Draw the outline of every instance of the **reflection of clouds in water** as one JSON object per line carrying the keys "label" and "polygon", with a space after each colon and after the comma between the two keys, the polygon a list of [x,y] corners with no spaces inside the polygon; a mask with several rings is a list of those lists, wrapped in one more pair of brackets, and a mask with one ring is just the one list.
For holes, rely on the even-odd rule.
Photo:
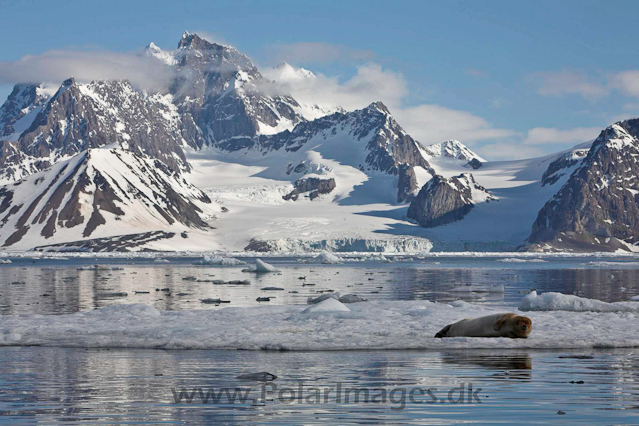
{"label": "reflection of clouds in water", "polygon": [[[192,264],[200,258],[181,259],[164,256],[169,262],[157,263],[152,260],[128,259],[99,260],[95,259],[46,260],[14,259],[12,265],[0,265],[0,282],[6,283],[0,294],[0,314],[46,314],[69,313],[122,303],[145,303],[164,310],[221,309],[213,305],[203,306],[198,300],[209,298],[231,300],[231,306],[257,306],[256,297],[267,295],[259,289],[270,286],[285,288],[268,304],[306,304],[307,297],[317,297],[327,290],[333,290],[342,294],[355,294],[369,300],[425,300],[447,303],[457,300],[488,306],[517,308],[525,294],[532,288],[540,292],[553,291],[606,301],[629,300],[630,296],[639,294],[639,269],[561,269],[565,264],[551,259],[544,264],[544,269],[495,267],[494,259],[437,258],[437,264],[431,258],[383,263],[378,261],[346,262],[340,265],[303,264],[294,259],[268,258],[282,273],[277,275],[252,276],[241,272],[242,267],[220,267]],[[100,263],[123,267],[125,270],[96,270],[77,271],[76,267],[96,264]],[[217,285],[203,280],[232,281],[250,279],[251,285]],[[98,294],[127,291],[129,297],[103,298]],[[505,293],[489,293],[490,287],[497,284],[505,285]],[[155,288],[171,288],[170,296],[165,292],[156,292]],[[183,281],[185,276],[195,276],[197,281]],[[471,291],[452,291],[467,286],[471,287]],[[135,291],[148,291],[150,294],[135,294]],[[306,281],[298,280],[299,276],[306,276]],[[303,286],[304,281],[315,286]]]}
{"label": "reflection of clouds in water", "polygon": [[[0,348],[0,358],[3,362],[0,377],[4,392],[0,417],[11,415],[26,419],[38,417],[38,421],[69,420],[79,422],[99,419],[111,423],[122,421],[156,421],[196,423],[231,423],[247,424],[267,420],[275,424],[294,424],[332,421],[339,424],[346,416],[352,423],[383,423],[404,424],[426,419],[437,424],[490,418],[491,423],[535,422],[560,410],[589,417],[593,423],[625,423],[639,396],[636,352],[632,350],[590,351],[591,357],[578,358],[583,352],[521,352],[490,350],[460,351],[361,351],[327,352],[178,351],[113,349],[95,350],[32,347],[28,348]],[[171,389],[194,388],[210,389],[252,387],[251,397],[258,397],[261,384],[239,381],[237,376],[258,371],[267,371],[279,377],[274,383],[280,388],[299,389],[300,380],[306,392],[313,388],[346,388],[385,389],[438,388],[437,396],[464,383],[482,389],[480,396],[489,398],[480,406],[473,404],[456,405],[454,409],[444,404],[412,404],[409,400],[404,410],[390,411],[389,405],[344,403],[337,404],[333,394],[323,404],[284,404],[274,398],[263,406],[204,404],[175,404]]]}

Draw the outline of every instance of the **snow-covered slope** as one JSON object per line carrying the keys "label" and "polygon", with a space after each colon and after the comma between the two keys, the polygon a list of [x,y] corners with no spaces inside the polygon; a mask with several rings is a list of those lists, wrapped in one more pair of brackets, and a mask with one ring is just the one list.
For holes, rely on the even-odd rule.
{"label": "snow-covered slope", "polygon": [[56,163],[52,168],[32,175],[16,183],[0,187],[0,239],[2,246],[14,249],[29,249],[37,246],[69,242],[73,241],[160,231],[173,234],[208,228],[208,222],[220,209],[212,204],[207,196],[159,161],[141,157],[129,151],[118,149],[89,149],[67,160]]}
{"label": "snow-covered slope", "polygon": [[[607,149],[591,150],[589,144],[543,158],[501,162],[487,161],[455,139],[424,147],[405,132],[381,101],[360,110],[347,112],[338,107],[299,102],[287,93],[287,82],[313,89],[320,76],[285,63],[263,73],[241,51],[184,32],[175,50],[164,51],[151,42],[140,54],[157,59],[175,74],[165,93],[145,93],[123,81],[76,82],[71,77],[55,90],[49,85],[17,85],[0,110],[0,184],[9,183],[0,189],[0,243],[12,249],[57,244],[70,247],[110,249],[143,247],[175,248],[205,244],[208,249],[333,250],[415,251],[436,250],[514,250],[525,242],[534,223],[537,229],[552,227],[551,233],[564,232],[563,222],[582,225],[586,222],[556,219],[570,209],[568,192],[600,191],[595,198],[607,213],[589,215],[598,220],[596,229],[628,241],[635,236],[634,177],[639,172],[633,162],[639,125],[631,120],[618,125],[628,136],[607,138]],[[436,215],[461,208],[463,214],[432,228],[423,228],[407,218],[409,203],[425,188],[426,195],[438,181],[443,189],[441,200],[425,200]],[[575,183],[581,170],[587,170],[598,177],[586,186]],[[606,151],[621,154],[604,158],[610,169],[601,170],[601,161],[590,160]],[[167,234],[180,235],[179,239],[166,244]],[[215,230],[206,228],[216,215]],[[181,237],[183,230],[199,239]],[[93,240],[89,247],[74,241]],[[561,214],[552,209],[564,202]],[[610,225],[618,222],[631,231]],[[546,212],[535,222],[543,206]],[[139,235],[116,240],[126,234]]]}
{"label": "snow-covered slope", "polygon": [[472,160],[475,159],[483,163],[486,161],[463,144],[456,140],[449,140],[444,142],[430,145],[424,147],[424,150],[427,155],[433,158],[437,158],[457,160],[467,163]]}

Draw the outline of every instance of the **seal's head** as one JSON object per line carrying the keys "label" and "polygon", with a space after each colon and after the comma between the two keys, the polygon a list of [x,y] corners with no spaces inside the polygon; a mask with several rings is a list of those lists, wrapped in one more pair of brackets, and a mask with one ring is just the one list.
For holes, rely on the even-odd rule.
{"label": "seal's head", "polygon": [[532,324],[531,320],[527,317],[523,316],[515,316],[513,319],[513,333],[518,337],[523,338],[527,338],[530,333],[532,329]]}

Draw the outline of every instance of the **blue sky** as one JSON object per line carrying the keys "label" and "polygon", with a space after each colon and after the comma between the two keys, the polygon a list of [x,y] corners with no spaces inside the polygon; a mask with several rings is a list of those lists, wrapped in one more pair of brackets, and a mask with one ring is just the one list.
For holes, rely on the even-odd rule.
{"label": "blue sky", "polygon": [[418,139],[428,143],[455,137],[491,159],[523,157],[553,152],[597,136],[598,130],[620,119],[639,115],[639,58],[635,32],[639,1],[483,2],[372,1],[207,1],[186,3],[173,1],[23,1],[0,0],[3,20],[0,30],[0,97],[5,99],[17,77],[11,68],[26,55],[39,56],[50,50],[134,53],[152,41],[163,49],[174,49],[184,30],[206,34],[210,39],[232,45],[248,55],[263,69],[284,60],[322,75],[336,85],[336,90],[347,90],[364,79],[370,96],[382,96],[401,124]]}

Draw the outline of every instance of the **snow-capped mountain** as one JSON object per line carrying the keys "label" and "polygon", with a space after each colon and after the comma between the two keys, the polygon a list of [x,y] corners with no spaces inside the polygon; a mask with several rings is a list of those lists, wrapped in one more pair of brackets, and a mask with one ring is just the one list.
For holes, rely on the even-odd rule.
{"label": "snow-capped mountain", "polygon": [[592,142],[585,144],[585,147],[579,146],[569,151],[558,156],[558,158],[550,163],[547,170],[544,173],[542,177],[542,186],[555,184],[562,176],[569,175],[574,171],[574,169],[579,167],[589,152]]}
{"label": "snow-capped mountain", "polygon": [[424,147],[424,150],[427,155],[434,158],[438,158],[458,160],[467,163],[475,159],[482,163],[486,162],[486,161],[463,144],[456,140],[449,140],[444,142],[430,145]]}
{"label": "snow-capped mountain", "polygon": [[455,139],[425,147],[406,133],[381,101],[355,111],[300,102],[287,93],[287,83],[315,85],[321,76],[285,63],[262,73],[241,51],[184,32],[175,50],[164,51],[151,42],[140,54],[157,59],[174,73],[166,92],[145,92],[124,81],[80,82],[70,78],[59,86],[48,84],[19,84],[0,108],[0,184],[0,244],[11,249],[42,247],[49,249],[118,250],[196,248],[235,250],[475,250],[560,249],[589,250],[622,248],[634,251],[637,234],[637,167],[639,119],[622,122],[604,131],[597,141],[542,158],[502,162],[489,162]]}
{"label": "snow-capped mountain", "polygon": [[[209,227],[208,222],[213,214],[220,212],[219,207],[212,206],[208,197],[158,160],[144,158],[132,152],[120,149],[89,149],[67,160],[57,162],[51,169],[33,174],[21,181],[0,187],[0,240],[3,247],[29,249],[36,246],[108,237],[127,236],[120,239],[121,245],[125,245],[132,236],[149,232],[163,231],[165,238],[172,238],[176,234]],[[118,249],[117,243],[111,248]]]}
{"label": "snow-capped mountain", "polygon": [[530,249],[616,250],[639,241],[639,139],[639,118],[617,123],[604,130],[595,141],[578,168],[574,170],[566,183],[545,205],[540,211],[534,224],[528,242],[533,245]]}
{"label": "snow-capped mountain", "polygon": [[44,84],[37,85],[29,84],[18,84],[14,88],[4,104],[0,108],[0,140],[14,141],[17,140],[21,133],[29,127],[42,107],[55,92],[55,89],[52,93],[51,87]]}
{"label": "snow-capped mountain", "polygon": [[[420,145],[408,135],[394,119],[382,102],[376,102],[363,109],[345,113],[337,113],[314,120],[300,123],[291,131],[285,131],[275,135],[256,138],[244,145],[239,145],[236,140],[218,144],[218,149],[232,154],[229,158],[242,161],[246,158],[252,158],[255,163],[267,167],[259,176],[277,179],[296,181],[305,176],[334,178],[341,197],[346,196],[352,191],[353,187],[367,180],[367,176],[379,173],[392,176],[397,193],[402,199],[401,194],[410,194],[418,190],[416,179],[397,179],[399,173],[415,175],[413,168],[419,168],[422,175],[435,173],[422,153]],[[407,183],[410,187],[404,188]]]}
{"label": "snow-capped mountain", "polygon": [[[17,122],[30,118],[31,121],[14,142],[5,145],[7,151],[14,150],[14,155],[4,155],[0,161],[2,168],[0,179],[6,182],[14,181],[35,172],[46,169],[60,160],[68,158],[88,149],[109,146],[123,147],[139,154],[160,159],[173,170],[189,171],[189,167],[181,147],[186,143],[183,134],[184,130],[176,108],[171,102],[171,95],[146,95],[133,89],[127,81],[92,82],[83,85],[70,78],[48,99],[42,96],[36,97],[23,108],[32,111]],[[37,86],[30,86],[29,92],[37,91]]]}
{"label": "snow-capped mountain", "polygon": [[248,57],[232,47],[209,42],[195,34],[185,32],[178,44],[178,49],[171,52],[164,52],[154,45],[147,47],[147,54],[175,67],[176,75],[170,90],[182,115],[190,115],[201,131],[204,144],[211,146],[236,141],[240,146],[260,134],[274,134],[286,129],[291,129],[298,123],[305,120],[298,111],[301,106],[291,96],[284,94],[266,94],[264,88],[269,85]]}

